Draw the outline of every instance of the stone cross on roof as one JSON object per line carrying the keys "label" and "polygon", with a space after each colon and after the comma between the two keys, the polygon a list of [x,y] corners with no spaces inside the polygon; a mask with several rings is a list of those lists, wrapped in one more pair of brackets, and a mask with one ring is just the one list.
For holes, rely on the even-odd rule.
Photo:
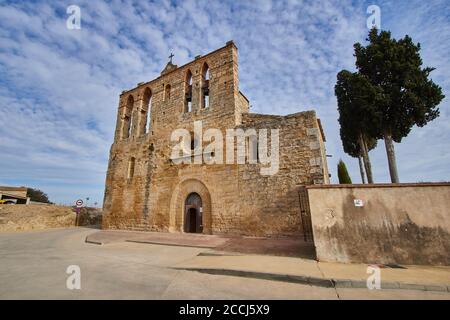
{"label": "stone cross on roof", "polygon": [[161,73],[161,75],[165,74],[177,68],[177,65],[174,65],[172,62],[172,58],[173,60],[174,55],[172,52],[169,56],[170,61],[169,61],[164,69]]}

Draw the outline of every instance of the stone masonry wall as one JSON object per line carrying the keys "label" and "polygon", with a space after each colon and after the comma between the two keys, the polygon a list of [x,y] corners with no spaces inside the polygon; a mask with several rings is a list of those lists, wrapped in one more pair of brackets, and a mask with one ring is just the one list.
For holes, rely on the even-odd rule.
{"label": "stone masonry wall", "polygon": [[[216,205],[225,207],[226,202],[235,203],[234,194],[232,200],[227,188],[232,189],[233,173],[218,166],[174,165],[170,163],[171,144],[170,139],[172,131],[178,128],[183,128],[193,131],[193,121],[201,120],[205,131],[209,127],[222,129],[233,128],[237,120],[235,99],[238,95],[237,62],[237,49],[232,42],[207,56],[201,57],[186,65],[128,92],[124,92],[121,96],[114,144],[111,149],[106,185],[104,207],[106,212],[104,226],[119,228],[141,228],[159,230],[180,229],[180,226],[170,226],[170,204],[173,192],[182,181],[194,178],[208,185],[209,193],[214,192],[218,200],[213,201]],[[210,91],[210,104],[208,108],[202,108],[201,103],[202,69],[206,62],[210,71],[209,87]],[[151,126],[147,133],[139,135],[144,121],[147,117],[143,99],[146,88],[150,88],[152,93],[151,104]],[[184,112],[186,74],[188,70],[192,73],[192,112]],[[130,138],[123,138],[126,125],[127,103],[129,96],[133,97],[134,103],[130,118],[134,124]],[[136,159],[133,179],[128,179],[128,167],[132,156]],[[171,87],[170,99],[164,100],[165,87],[169,83]],[[227,186],[222,186],[220,182],[232,179]],[[215,186],[221,186],[215,190]]]}
{"label": "stone masonry wall", "polygon": [[266,166],[260,163],[240,165],[238,169],[239,173],[240,215],[240,227],[252,234],[277,235],[297,235],[304,234],[301,223],[299,197],[298,193],[300,185],[321,184],[328,182],[328,170],[322,161],[326,151],[320,143],[319,129],[315,112],[308,111],[286,116],[276,116],[253,114],[244,114],[242,128],[270,129],[279,129],[279,172],[272,176],[261,175],[260,168]]}
{"label": "stone masonry wall", "polygon": [[[184,203],[190,192],[196,192],[202,197],[204,233],[230,233],[254,235],[289,235],[301,233],[301,224],[299,219],[298,196],[295,191],[297,184],[327,183],[328,173],[323,163],[325,151],[314,112],[304,112],[284,117],[248,114],[249,102],[239,90],[237,49],[233,42],[228,42],[226,46],[180,67],[168,65],[160,77],[123,93],[120,97],[114,143],[111,147],[105,188],[103,228],[168,231],[183,232],[184,216]],[[260,176],[258,165],[218,164],[174,164],[170,159],[173,144],[170,139],[173,131],[180,128],[193,132],[194,121],[202,121],[203,132],[209,128],[218,128],[225,138],[226,129],[241,128],[280,128],[280,145],[281,162],[279,174],[269,178]],[[207,65],[209,69],[209,107],[203,108],[202,88],[206,83],[202,76]],[[187,76],[192,73],[192,112],[186,111]],[[151,105],[147,105],[148,96],[151,96]],[[150,125],[148,126],[148,113],[150,111]],[[126,135],[131,126],[130,135]],[[134,170],[130,170],[134,163]]]}

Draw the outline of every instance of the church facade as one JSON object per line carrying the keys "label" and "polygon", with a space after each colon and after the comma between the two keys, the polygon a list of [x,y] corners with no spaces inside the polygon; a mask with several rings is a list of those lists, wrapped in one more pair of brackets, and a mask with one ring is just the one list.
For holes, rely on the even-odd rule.
{"label": "church facade", "polygon": [[[137,230],[266,236],[298,236],[305,233],[305,224],[302,220],[301,196],[300,190],[304,185],[329,183],[329,177],[324,143],[325,139],[321,124],[314,111],[305,111],[285,116],[249,113],[249,100],[239,91],[238,66],[238,49],[231,40],[223,47],[179,67],[169,62],[159,77],[122,93],[119,102],[114,142],[111,147],[105,189],[103,215],[103,228]],[[221,140],[220,148],[211,146]]]}

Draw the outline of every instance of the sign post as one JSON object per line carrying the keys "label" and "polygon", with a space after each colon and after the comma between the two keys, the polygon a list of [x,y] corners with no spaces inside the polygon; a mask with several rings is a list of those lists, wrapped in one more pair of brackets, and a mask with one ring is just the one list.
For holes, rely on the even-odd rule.
{"label": "sign post", "polygon": [[79,222],[79,217],[81,210],[81,209],[83,205],[83,200],[79,199],[75,202],[76,207],[75,209],[76,215],[76,219],[75,226],[78,226]]}

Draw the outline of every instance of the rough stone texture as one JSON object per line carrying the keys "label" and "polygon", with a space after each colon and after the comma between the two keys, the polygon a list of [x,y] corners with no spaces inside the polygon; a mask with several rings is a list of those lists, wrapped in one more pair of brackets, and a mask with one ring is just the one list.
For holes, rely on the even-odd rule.
{"label": "rough stone texture", "polygon": [[[76,215],[73,207],[42,204],[36,205],[0,205],[0,232],[39,230],[52,228],[75,227]],[[90,208],[82,207],[78,222],[78,226],[88,226],[101,224],[101,210],[96,208]]]}
{"label": "rough stone texture", "polygon": [[71,207],[48,205],[0,205],[0,231],[21,231],[36,230],[52,228],[74,226],[76,215]]}
{"label": "rough stone texture", "polygon": [[[344,185],[308,186],[308,191],[315,242],[318,259],[322,261],[355,262],[382,264],[450,265],[450,183],[426,183],[420,184],[360,185]],[[363,207],[357,207],[354,203],[355,198],[363,201]]]}
{"label": "rough stone texture", "polygon": [[[164,71],[160,77],[123,93],[120,97],[114,143],[111,148],[105,190],[103,228],[183,232],[186,197],[192,192],[197,192],[202,197],[203,211],[203,233],[216,234],[220,233],[270,236],[301,235],[302,231],[298,195],[299,185],[329,183],[323,132],[315,113],[310,111],[284,116],[249,114],[249,100],[239,91],[237,49],[233,42],[228,42],[226,46],[180,67],[172,65]],[[262,176],[259,171],[261,164],[190,164],[176,165],[170,159],[173,144],[170,140],[172,131],[181,127],[193,132],[193,123],[198,120],[202,121],[203,129],[218,128],[225,138],[225,129],[244,128],[280,128],[280,168],[278,174],[271,176]],[[209,68],[209,108],[203,108],[202,88],[206,83],[202,76],[206,63]],[[186,112],[186,95],[189,90],[187,78],[192,73],[192,112]],[[147,114],[150,110],[150,128],[146,130]],[[134,175],[128,175],[134,158]],[[146,102],[151,94],[151,108]],[[131,135],[126,136],[131,123]]]}

